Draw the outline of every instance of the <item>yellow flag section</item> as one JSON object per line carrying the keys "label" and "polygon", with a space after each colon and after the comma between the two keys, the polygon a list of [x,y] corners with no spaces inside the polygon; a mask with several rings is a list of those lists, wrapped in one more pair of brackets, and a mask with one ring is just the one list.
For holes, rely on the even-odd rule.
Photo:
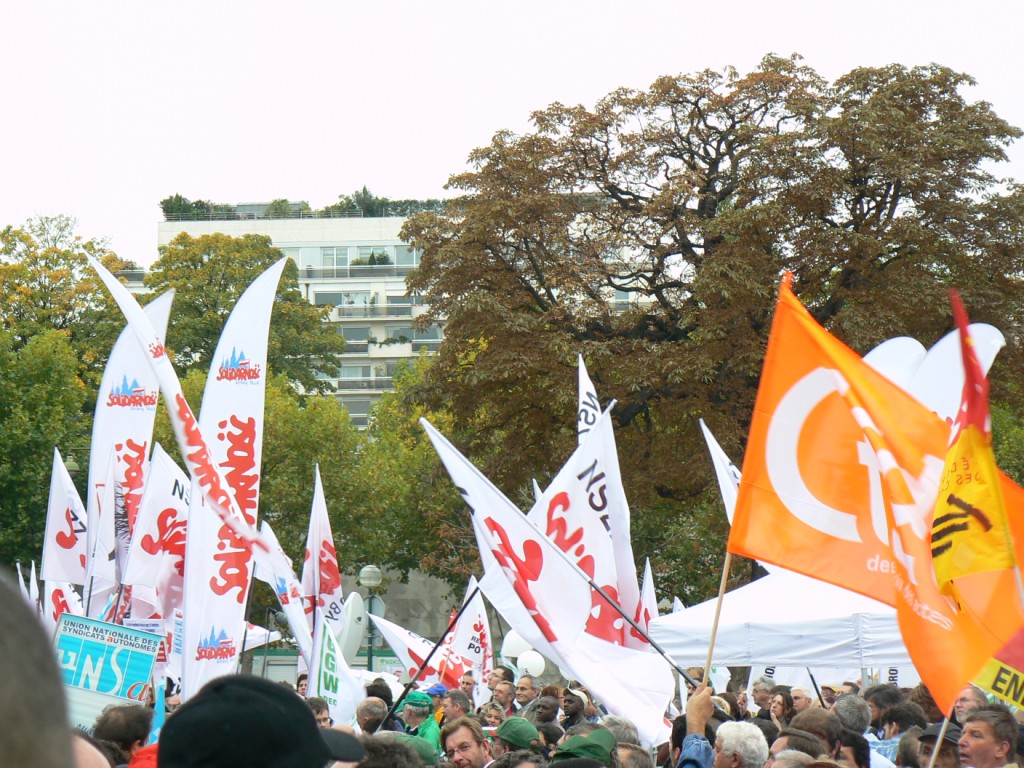
{"label": "yellow flag section", "polygon": [[961,408],[954,426],[954,435],[946,460],[931,528],[932,552],[937,582],[942,593],[959,600],[954,580],[977,573],[1013,568],[1016,564],[992,446],[987,380],[981,368],[968,328],[967,314],[957,294],[952,292],[953,314],[959,328],[965,378]]}
{"label": "yellow flag section", "polygon": [[941,708],[948,712],[962,686],[1005,644],[989,630],[959,610],[938,591],[932,566],[929,529],[950,428],[920,403],[864,363],[859,356],[819,326],[791,292],[787,278],[781,288],[753,418],[729,544],[730,552],[771,562],[895,605],[905,644],[921,676]]}

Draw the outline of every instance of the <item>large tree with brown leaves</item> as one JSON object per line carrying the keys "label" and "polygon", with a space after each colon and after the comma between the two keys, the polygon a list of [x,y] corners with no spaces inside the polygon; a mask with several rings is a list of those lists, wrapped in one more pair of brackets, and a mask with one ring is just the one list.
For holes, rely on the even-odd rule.
{"label": "large tree with brown leaves", "polygon": [[[624,480],[633,506],[638,555],[658,548],[661,574],[677,590],[696,582],[685,563],[718,551],[725,525],[712,522],[713,477],[696,423],[702,415],[737,461],[750,420],[779,274],[792,269],[797,292],[820,321],[860,352],[893,335],[908,334],[929,345],[951,328],[947,289],[959,287],[975,320],[993,322],[1011,341],[994,373],[996,392],[1013,397],[1005,371],[1019,367],[1024,191],[993,176],[990,169],[1020,132],[998,117],[988,104],[964,97],[970,78],[941,66],[859,68],[829,83],[798,59],[769,55],[748,75],[728,70],[659,78],[647,91],[615,90],[591,108],[555,104],[532,115],[534,130],[521,136],[502,131],[470,157],[472,169],[448,182],[457,193],[444,214],[421,214],[409,220],[402,235],[423,251],[422,265],[408,282],[431,306],[425,321],[445,321],[447,339],[417,396],[451,413],[460,446],[514,498],[528,499],[528,479],[550,477],[574,446],[575,359],[582,352],[603,399],[612,400]],[[713,542],[692,533],[696,522]]]}

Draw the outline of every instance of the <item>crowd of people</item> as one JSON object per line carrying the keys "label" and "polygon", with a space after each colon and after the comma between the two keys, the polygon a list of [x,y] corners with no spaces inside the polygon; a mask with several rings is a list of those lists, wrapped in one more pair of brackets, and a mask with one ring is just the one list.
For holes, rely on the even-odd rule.
{"label": "crowd of people", "polygon": [[500,666],[488,677],[485,701],[474,701],[476,683],[469,673],[450,691],[439,685],[403,692],[396,707],[391,688],[382,678],[366,685],[366,697],[357,704],[355,725],[333,723],[326,700],[306,697],[302,679],[297,688],[251,676],[234,675],[213,680],[185,703],[167,699],[166,722],[156,743],[149,744],[155,710],[142,704],[118,704],[103,710],[90,733],[69,729],[63,684],[44,631],[16,590],[0,578],[0,608],[9,619],[8,630],[0,634],[0,671],[8,690],[0,700],[0,752],[5,764],[60,768],[326,768],[424,768],[449,762],[456,768],[678,768],[965,768],[1006,768],[1024,764],[1020,726],[1008,707],[990,702],[981,689],[965,686],[947,720],[923,685],[907,690],[881,684],[861,690],[853,681],[811,689],[778,685],[770,677],[758,677],[745,688],[717,694],[703,682],[703,670],[694,669],[683,714],[673,720],[670,741],[651,749],[640,744],[635,725],[625,717],[611,715],[576,681],[562,688]]}

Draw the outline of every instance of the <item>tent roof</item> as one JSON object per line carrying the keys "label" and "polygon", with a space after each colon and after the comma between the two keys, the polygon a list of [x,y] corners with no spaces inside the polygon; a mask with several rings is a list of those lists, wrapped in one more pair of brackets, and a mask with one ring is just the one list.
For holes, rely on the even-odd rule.
{"label": "tent roof", "polygon": [[[725,594],[718,627],[713,662],[720,665],[755,665],[855,667],[910,666],[911,661],[902,641],[894,609],[879,602],[821,581],[774,567],[772,574]],[[691,608],[653,620],[650,626],[651,635],[678,664],[704,664],[717,600],[709,600]]]}

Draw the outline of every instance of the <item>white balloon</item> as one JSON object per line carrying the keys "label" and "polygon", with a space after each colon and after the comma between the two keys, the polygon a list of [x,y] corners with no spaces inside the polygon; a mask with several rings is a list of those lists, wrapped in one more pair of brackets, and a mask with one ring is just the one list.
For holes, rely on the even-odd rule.
{"label": "white balloon", "polygon": [[510,630],[505,636],[502,644],[501,655],[507,658],[513,659],[518,657],[524,652],[531,650],[533,648],[514,630]]}
{"label": "white balloon", "polygon": [[546,665],[544,657],[536,651],[531,649],[520,654],[517,660],[517,666],[521,675],[527,675],[538,676],[543,674]]}

